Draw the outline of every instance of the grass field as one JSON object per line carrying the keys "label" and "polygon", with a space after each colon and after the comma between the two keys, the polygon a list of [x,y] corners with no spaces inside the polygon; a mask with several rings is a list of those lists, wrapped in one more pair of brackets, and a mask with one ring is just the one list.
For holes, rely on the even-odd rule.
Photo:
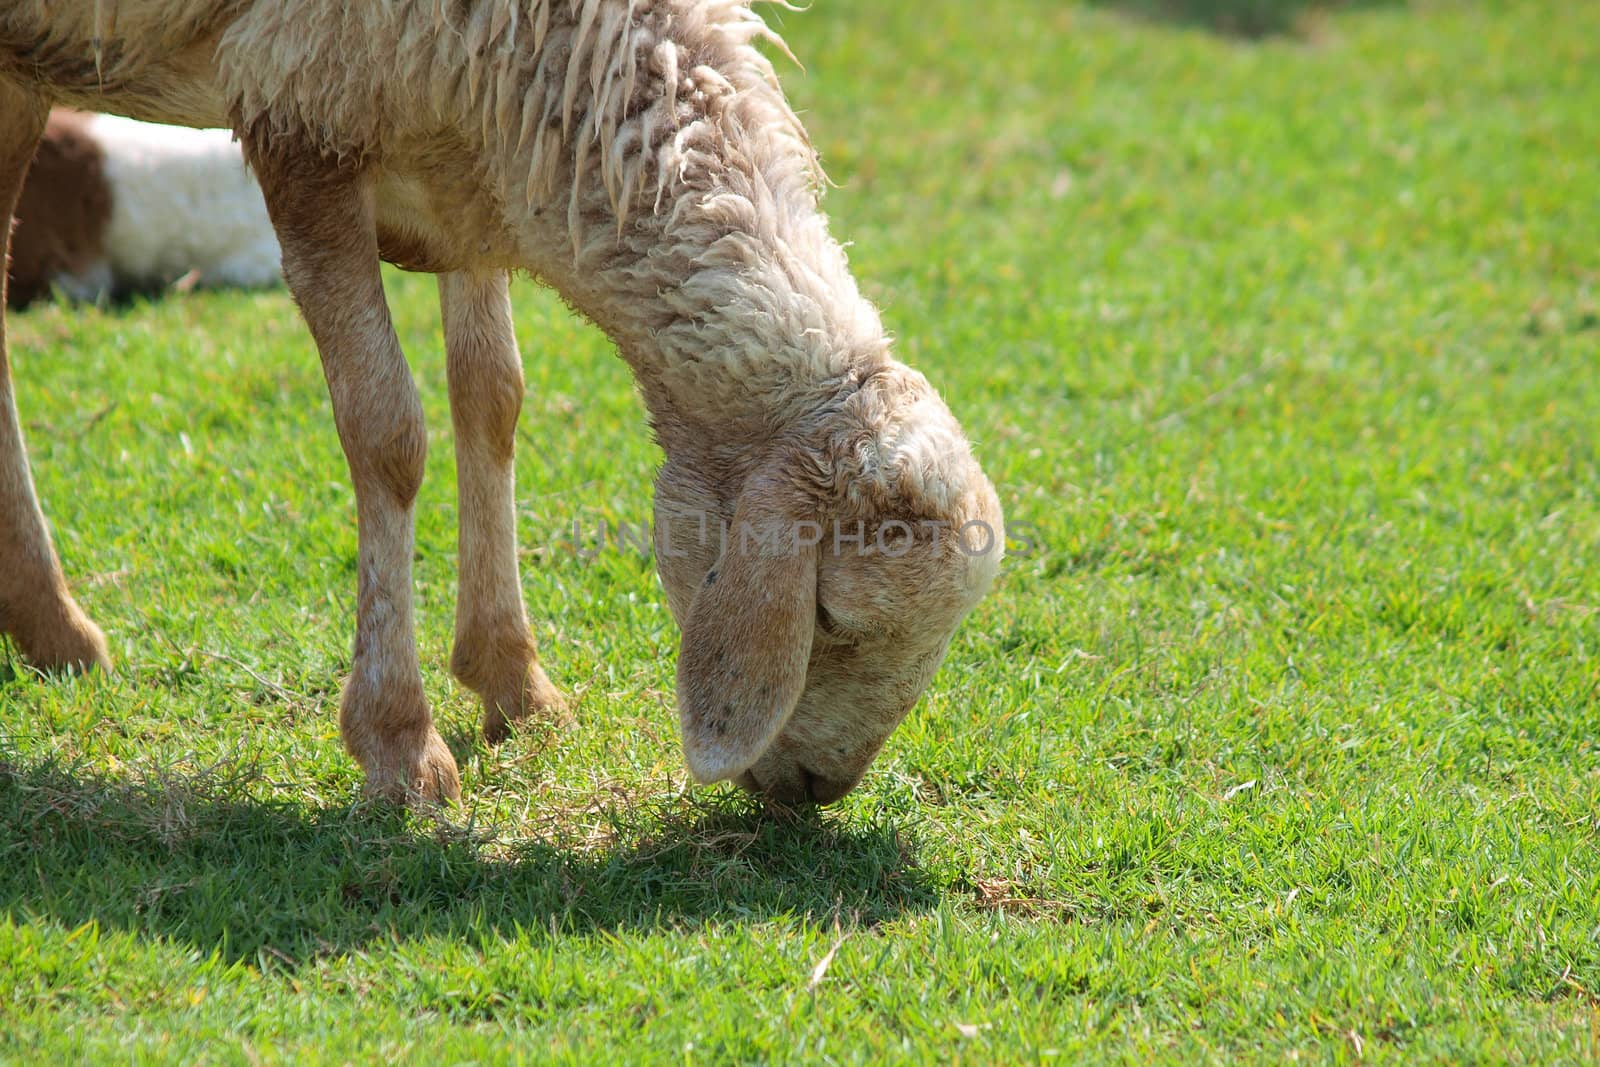
{"label": "grass field", "polygon": [[597,524],[645,521],[656,458],[625,370],[600,335],[530,284],[516,293],[528,378],[519,477],[525,588],[552,677],[577,697],[574,726],[489,750],[474,740],[477,708],[445,671],[454,589],[454,493],[437,314],[429,278],[390,274],[390,295],[428,407],[431,446],[417,538],[426,686],[463,768],[465,804],[440,818],[368,808],[336,735],[338,682],[349,661],[355,553],[354,509],[316,360],[286,295],[198,295],[112,311],[46,307],[12,318],[13,355],[39,488],[80,599],[111,636],[117,670],[90,679],[40,679],[0,648],[0,1059],[267,1062],[550,1060],[570,1062],[1594,1061],[1600,1040],[1600,4],[1448,1],[1314,7],[1303,3],[825,0],[781,23],[808,72],[786,75],[836,183],[829,212],[907,357],[943,390],[1028,539],[862,787],[834,809],[776,819],[731,791],[687,787],[670,696],[677,636],[649,561],[632,551],[590,552]]}

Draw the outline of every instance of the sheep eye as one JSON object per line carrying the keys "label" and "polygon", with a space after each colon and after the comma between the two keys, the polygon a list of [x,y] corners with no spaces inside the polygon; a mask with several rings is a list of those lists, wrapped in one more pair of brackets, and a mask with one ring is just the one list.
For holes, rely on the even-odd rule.
{"label": "sheep eye", "polygon": [[847,621],[841,621],[819,603],[816,614],[818,628],[833,643],[853,648],[872,637],[871,633]]}

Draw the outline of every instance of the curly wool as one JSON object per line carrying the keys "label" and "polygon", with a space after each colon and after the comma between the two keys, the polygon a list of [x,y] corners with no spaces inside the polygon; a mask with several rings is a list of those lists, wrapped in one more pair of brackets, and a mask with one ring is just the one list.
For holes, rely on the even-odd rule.
{"label": "curly wool", "polygon": [[[356,4],[333,0],[104,0],[74,5],[24,0],[0,14],[0,66],[42,80],[68,104],[105,106],[164,121],[310,132],[328,152],[356,157],[379,172],[453,171],[436,185],[462,188],[459,220],[440,220],[475,235],[484,265],[531,270],[609,332],[635,371],[661,445],[704,447],[709,430],[735,452],[819,412],[888,360],[888,342],[875,309],[861,295],[819,208],[822,170],[757,41],[781,42],[744,0],[396,0]],[[410,203],[393,211],[396,228],[412,228]]]}

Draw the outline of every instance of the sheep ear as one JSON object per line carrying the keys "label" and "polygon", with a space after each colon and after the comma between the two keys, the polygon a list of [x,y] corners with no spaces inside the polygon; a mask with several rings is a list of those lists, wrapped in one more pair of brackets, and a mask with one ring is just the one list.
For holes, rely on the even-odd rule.
{"label": "sheep ear", "polygon": [[722,553],[697,592],[684,625],[679,657],[677,685],[681,733],[688,766],[696,779],[705,784],[736,776],[752,765],[773,742],[795,709],[804,687],[814,633],[818,550],[802,541],[794,509],[782,506],[782,491],[770,486],[752,486],[742,495]]}

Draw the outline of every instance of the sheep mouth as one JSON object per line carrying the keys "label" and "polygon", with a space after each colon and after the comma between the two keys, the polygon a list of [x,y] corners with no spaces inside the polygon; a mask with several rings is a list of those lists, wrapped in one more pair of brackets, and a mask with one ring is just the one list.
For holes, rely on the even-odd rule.
{"label": "sheep mouth", "polygon": [[790,774],[764,782],[751,770],[747,770],[733,780],[743,790],[776,802],[791,806],[825,805],[840,799],[853,789],[857,782],[831,778],[820,774],[801,764],[795,764]]}

